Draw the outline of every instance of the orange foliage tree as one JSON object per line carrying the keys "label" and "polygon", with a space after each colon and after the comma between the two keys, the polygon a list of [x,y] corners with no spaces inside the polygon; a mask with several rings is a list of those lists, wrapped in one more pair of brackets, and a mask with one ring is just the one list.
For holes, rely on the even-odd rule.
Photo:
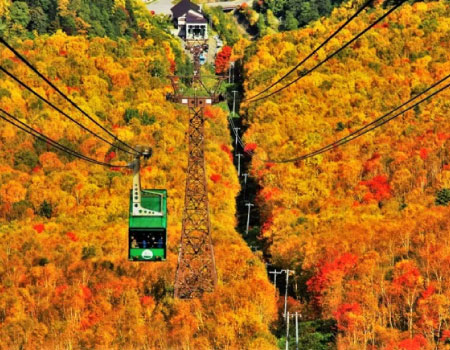
{"label": "orange foliage tree", "polygon": [[[450,208],[446,189],[450,188],[449,124],[447,102],[450,98],[448,90],[397,119],[343,146],[304,161],[283,164],[263,162],[268,158],[277,160],[308,153],[347,135],[409,99],[445,76],[450,69],[450,49],[448,37],[450,6],[447,2],[431,1],[404,5],[390,16],[388,21],[365,34],[351,49],[345,50],[314,72],[273,97],[254,103],[245,103],[240,107],[246,114],[247,131],[244,138],[249,145],[257,144],[251,167],[251,174],[260,185],[261,234],[273,263],[297,271],[293,281],[299,285],[297,297],[309,302],[304,313],[305,318],[334,318],[339,326],[338,348],[348,350],[373,349],[444,349],[448,346],[450,314],[449,222]],[[246,96],[253,96],[285,73],[319,44],[354,11],[344,6],[336,9],[330,19],[322,19],[301,30],[266,36],[257,43],[244,67]],[[304,65],[303,69],[311,68],[385,11],[379,3],[369,12],[358,17],[345,33],[341,33]]]}
{"label": "orange foliage tree", "polygon": [[[211,224],[219,281],[216,291],[197,300],[176,302],[172,297],[181,227],[188,148],[186,139],[188,111],[166,101],[165,96],[171,89],[162,79],[173,67],[159,63],[175,59],[170,44],[162,45],[152,38],[133,41],[115,41],[104,38],[71,37],[59,32],[49,36],[36,36],[35,40],[17,41],[17,48],[59,87],[71,86],[71,97],[85,110],[129,144],[150,144],[154,151],[150,162],[141,173],[144,188],[167,188],[169,193],[168,210],[168,260],[163,263],[138,264],[127,261],[128,197],[131,180],[130,174],[118,168],[108,169],[73,158],[0,122],[0,349],[60,349],[64,348],[135,349],[276,349],[276,343],[269,326],[276,317],[275,290],[269,282],[262,261],[250,251],[235,230],[235,197],[240,189],[232,162],[226,112],[219,108],[209,108],[206,124],[206,152],[207,176],[210,190]],[[90,157],[124,166],[131,160],[127,155],[87,134],[19,88],[15,83],[5,78],[0,80],[0,104],[46,135]],[[77,114],[46,85],[15,60],[10,51],[1,48],[0,57],[10,70],[71,114]],[[153,76],[151,66],[162,70],[159,77]],[[95,126],[86,119],[79,119],[96,131]]]}

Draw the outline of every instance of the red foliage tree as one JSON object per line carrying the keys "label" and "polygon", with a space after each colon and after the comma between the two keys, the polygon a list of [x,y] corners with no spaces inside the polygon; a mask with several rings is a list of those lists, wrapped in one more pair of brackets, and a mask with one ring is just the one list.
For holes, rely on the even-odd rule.
{"label": "red foliage tree", "polygon": [[140,298],[141,305],[145,307],[149,306],[153,306],[155,304],[154,299],[150,296],[144,296]]}
{"label": "red foliage tree", "polygon": [[438,140],[443,141],[450,139],[450,134],[442,133],[444,132],[441,132],[437,133]]}
{"label": "red foliage tree", "polygon": [[443,342],[444,342],[448,339],[450,339],[450,330],[443,330],[442,333],[441,339],[439,339]]}
{"label": "red foliage tree", "polygon": [[411,339],[406,339],[400,342],[399,345],[399,349],[406,350],[421,350],[426,348],[427,344],[427,340],[421,335],[416,335]]}
{"label": "red foliage tree", "polygon": [[364,196],[363,201],[367,203],[373,200],[381,201],[385,199],[389,199],[391,196],[391,189],[387,179],[387,176],[383,175],[379,175],[370,180],[366,181],[362,181],[360,184],[368,187],[370,192]]}
{"label": "red foliage tree", "polygon": [[263,233],[269,230],[273,224],[273,216],[270,216],[264,223],[261,230],[262,232]]}
{"label": "red foliage tree", "polygon": [[354,303],[348,304],[346,303],[339,306],[338,308],[333,314],[337,321],[339,330],[345,330],[350,331],[354,328],[356,321],[354,315],[361,315],[361,308],[358,303]]}
{"label": "red foliage tree", "polygon": [[105,157],[105,161],[108,162],[109,162],[116,157],[116,153],[114,151],[110,151],[112,152],[107,153]]}
{"label": "red foliage tree", "polygon": [[331,275],[335,272],[339,272],[343,275],[345,275],[357,264],[358,257],[350,253],[346,253],[330,262],[323,262],[318,265],[322,265],[319,269],[318,273],[309,280],[307,282],[307,286],[310,291],[320,294],[330,285],[331,281]]}
{"label": "red foliage tree", "polygon": [[257,144],[255,143],[249,143],[245,145],[244,150],[245,152],[249,152],[253,151],[257,148]]}
{"label": "red foliage tree", "polygon": [[396,265],[396,275],[392,283],[394,290],[402,291],[405,288],[410,289],[415,287],[421,275],[419,270],[414,261],[404,261]]}
{"label": "red foliage tree", "polygon": [[422,292],[422,299],[426,299],[433,295],[434,294],[436,290],[435,286],[431,284]]}
{"label": "red foliage tree", "polygon": [[59,296],[63,293],[64,293],[65,289],[66,291],[68,287],[67,285],[61,285],[55,288],[55,293],[58,297]]}
{"label": "red foliage tree", "polygon": [[170,72],[173,74],[174,73],[176,68],[176,64],[174,60],[170,59],[169,58],[170,68]]}
{"label": "red foliage tree", "polygon": [[228,146],[223,144],[222,146],[221,144],[221,150],[229,155],[231,161],[233,161],[233,156],[231,152],[229,147]]}
{"label": "red foliage tree", "polygon": [[215,62],[216,72],[216,74],[220,74],[225,72],[227,71],[229,67],[231,54],[233,49],[229,46],[224,46],[221,51],[217,54]]}
{"label": "red foliage tree", "polygon": [[42,233],[44,231],[45,227],[45,225],[41,223],[39,224],[37,224],[33,226],[33,229],[38,233]]}
{"label": "red foliage tree", "polygon": [[78,238],[75,233],[71,232],[67,232],[66,235],[69,239],[75,242],[78,241]]}
{"label": "red foliage tree", "polygon": [[87,316],[82,319],[81,318],[80,325],[82,330],[85,330],[95,325],[100,319],[100,317],[94,313],[89,313]]}
{"label": "red foliage tree", "polygon": [[218,183],[221,179],[223,177],[219,174],[212,174],[210,177],[210,178],[214,183]]}
{"label": "red foliage tree", "polygon": [[82,295],[84,299],[89,301],[90,300],[92,299],[92,292],[89,287],[85,286],[83,286],[81,287],[82,293]]}
{"label": "red foliage tree", "polygon": [[421,148],[420,151],[420,157],[424,160],[426,160],[428,157],[428,150],[425,148]]}
{"label": "red foliage tree", "polygon": [[205,117],[210,119],[214,119],[216,116],[213,109],[209,106],[207,106],[204,110],[204,115]]}
{"label": "red foliage tree", "polygon": [[266,200],[264,201],[268,201],[271,199],[276,195],[280,193],[280,191],[278,188],[274,188],[266,187],[268,188],[264,188],[261,192],[262,197]]}

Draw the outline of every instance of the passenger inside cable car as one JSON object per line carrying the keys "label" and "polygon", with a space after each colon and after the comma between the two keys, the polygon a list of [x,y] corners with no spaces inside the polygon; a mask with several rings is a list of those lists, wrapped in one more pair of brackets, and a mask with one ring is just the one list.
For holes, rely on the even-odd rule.
{"label": "passenger inside cable car", "polygon": [[130,236],[130,247],[133,248],[145,249],[152,248],[163,248],[165,245],[165,236],[164,232],[160,231],[160,232],[155,231],[151,232],[147,231],[134,231]]}
{"label": "passenger inside cable car", "polygon": [[145,189],[141,190],[139,176],[139,161],[136,159],[134,167],[133,188],[130,192],[129,221],[128,242],[128,257],[130,261],[162,261],[166,260],[167,251],[166,247],[167,239],[167,191],[164,189]]}

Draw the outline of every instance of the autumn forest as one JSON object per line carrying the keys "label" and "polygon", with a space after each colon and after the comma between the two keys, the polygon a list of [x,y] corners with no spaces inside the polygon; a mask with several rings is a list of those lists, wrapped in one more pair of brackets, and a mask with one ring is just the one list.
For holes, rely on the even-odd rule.
{"label": "autumn forest", "polygon": [[[122,349],[127,350],[441,350],[450,349],[450,91],[450,1],[264,0],[239,4],[231,13],[202,3],[210,37],[220,38],[213,59],[200,67],[208,88],[224,77],[219,104],[203,107],[205,164],[211,235],[217,278],[215,289],[192,299],[176,298],[174,294],[185,206],[188,157],[192,157],[188,107],[172,102],[173,86],[167,76],[196,74],[192,54],[175,34],[173,21],[166,15],[155,13],[142,0],[0,0],[0,350]],[[126,167],[132,159],[124,145],[150,145],[154,154],[142,164],[140,175],[143,188],[167,189],[167,260],[160,262],[135,262],[128,259],[129,192],[132,185],[132,170]],[[183,93],[197,93],[189,79],[180,78]],[[32,137],[27,126],[48,138]],[[54,87],[70,98],[72,105]],[[43,74],[48,84],[31,67]]]}

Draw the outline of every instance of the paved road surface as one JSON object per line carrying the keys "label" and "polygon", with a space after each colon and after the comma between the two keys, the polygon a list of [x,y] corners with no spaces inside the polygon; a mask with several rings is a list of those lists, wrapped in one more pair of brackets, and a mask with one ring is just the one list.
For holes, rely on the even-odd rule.
{"label": "paved road surface", "polygon": [[252,5],[253,1],[254,0],[237,0],[233,1],[228,1],[220,2],[208,3],[207,5],[211,7],[221,6],[224,7],[224,8],[234,6],[232,7],[237,7],[244,3],[246,3],[250,6]]}
{"label": "paved road surface", "polygon": [[[157,14],[163,14],[172,15],[170,10],[174,5],[171,0],[156,0],[146,5],[149,10],[153,11]],[[238,6],[247,1],[250,7],[254,0],[234,0],[236,1],[217,2],[209,3],[205,4],[211,7],[220,6],[225,7],[234,6]]]}
{"label": "paved road surface", "polygon": [[158,0],[147,4],[146,7],[149,9],[147,10],[154,11],[156,15],[157,14],[162,14],[171,15],[171,11],[170,10],[174,5],[171,0]]}

